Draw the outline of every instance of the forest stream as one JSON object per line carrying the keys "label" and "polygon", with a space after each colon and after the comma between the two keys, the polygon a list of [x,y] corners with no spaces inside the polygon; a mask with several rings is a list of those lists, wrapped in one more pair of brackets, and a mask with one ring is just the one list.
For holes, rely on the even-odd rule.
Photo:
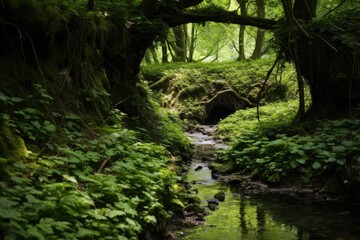
{"label": "forest stream", "polygon": [[212,136],[215,126],[203,126],[204,131],[188,133],[188,135],[195,146],[195,151],[190,168],[184,177],[186,181],[192,184],[192,190],[197,192],[203,206],[207,206],[207,200],[213,199],[215,194],[221,191],[225,192],[225,201],[220,202],[216,210],[207,209],[210,215],[205,216],[205,223],[193,228],[185,228],[177,232],[178,239],[195,240],[260,240],[308,240],[313,239],[320,240],[324,239],[345,240],[353,240],[360,239],[360,206],[356,204],[345,203],[336,201],[316,201],[292,198],[279,195],[257,195],[244,193],[239,186],[223,183],[212,178],[208,160],[214,158],[215,151],[220,148],[226,148],[225,144],[215,141]]}

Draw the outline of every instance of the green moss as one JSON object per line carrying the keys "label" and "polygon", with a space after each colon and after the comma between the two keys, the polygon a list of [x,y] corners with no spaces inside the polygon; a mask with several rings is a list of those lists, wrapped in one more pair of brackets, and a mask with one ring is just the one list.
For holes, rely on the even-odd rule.
{"label": "green moss", "polygon": [[[241,62],[209,63],[190,63],[158,64],[143,66],[142,70],[143,78],[151,83],[150,87],[155,91],[157,97],[163,106],[177,110],[182,118],[186,118],[192,121],[202,122],[210,115],[209,112],[215,106],[223,105],[235,110],[253,106],[257,100],[257,96],[262,85],[267,72],[273,63],[273,59],[262,59],[257,61]],[[279,67],[278,75],[273,74],[268,83],[262,96],[262,103],[277,101],[281,99],[296,97],[291,95],[290,89],[293,89],[297,82],[290,81],[295,77],[293,69],[289,66]],[[234,92],[229,95],[225,94],[216,99],[217,93],[232,89]],[[160,78],[155,79],[156,75]],[[280,79],[280,71],[282,75]],[[237,94],[240,98],[234,95]]]}
{"label": "green moss", "polygon": [[2,125],[2,127],[0,124],[0,157],[8,158],[17,160],[18,161],[22,160],[28,157],[29,156],[28,151],[22,138],[15,134],[7,127]]}
{"label": "green moss", "polygon": [[228,163],[220,163],[212,162],[209,164],[209,168],[214,172],[212,173],[227,174],[232,172],[236,169],[235,168],[234,164],[230,162]]}

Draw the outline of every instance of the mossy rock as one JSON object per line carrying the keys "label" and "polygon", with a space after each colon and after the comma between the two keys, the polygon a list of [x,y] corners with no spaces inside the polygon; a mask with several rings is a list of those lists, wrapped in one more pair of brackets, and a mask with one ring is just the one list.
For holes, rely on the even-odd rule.
{"label": "mossy rock", "polygon": [[28,151],[22,138],[12,132],[8,127],[1,125],[0,126],[0,157],[9,158],[14,159],[19,161],[28,157]]}
{"label": "mossy rock", "polygon": [[175,172],[176,175],[179,176],[183,173],[183,169],[182,166],[177,165],[173,164],[169,165],[168,167],[171,171]]}
{"label": "mossy rock", "polygon": [[24,160],[29,158],[29,154],[26,147],[23,139],[17,135],[12,132],[7,126],[0,125],[0,165],[2,166],[0,169],[0,181],[8,181],[11,177],[10,172],[14,172],[10,169],[15,168],[19,169],[19,167]]}
{"label": "mossy rock", "polygon": [[187,205],[184,210],[187,212],[203,212],[204,210],[204,209],[200,204],[192,203],[188,205]]}
{"label": "mossy rock", "polygon": [[222,164],[222,163],[211,162],[209,165],[209,168],[214,172],[212,173],[225,174],[232,173],[235,169],[234,165],[231,163],[226,163]]}
{"label": "mossy rock", "polygon": [[200,198],[198,196],[192,195],[187,195],[185,198],[186,201],[190,204],[200,204],[201,202]]}
{"label": "mossy rock", "polygon": [[206,89],[202,86],[195,85],[191,85],[186,88],[180,91],[178,95],[178,100],[183,101],[184,101],[187,99],[193,99],[200,98],[204,95],[206,94]]}
{"label": "mossy rock", "polygon": [[225,201],[225,192],[223,191],[221,191],[219,192],[214,195],[215,200],[216,199],[217,199],[221,202]]}

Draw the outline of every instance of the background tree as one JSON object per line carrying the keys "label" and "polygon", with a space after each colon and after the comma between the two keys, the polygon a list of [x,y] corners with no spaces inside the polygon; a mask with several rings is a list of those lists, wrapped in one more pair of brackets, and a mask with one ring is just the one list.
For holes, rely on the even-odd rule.
{"label": "background tree", "polygon": [[[250,55],[250,59],[257,59],[261,58],[263,51],[263,46],[265,35],[265,33],[263,29],[259,29],[259,27],[257,30],[255,44],[255,48],[251,56]],[[259,18],[265,18],[265,0],[257,0],[255,1],[256,5],[256,9],[257,15]]]}
{"label": "background tree", "polygon": [[[204,4],[202,0],[163,1],[155,0],[145,0],[141,1],[100,1],[95,4],[93,10],[97,14],[103,15],[108,24],[106,32],[94,42],[103,42],[98,50],[101,54],[98,61],[94,65],[105,70],[109,90],[113,104],[130,115],[136,116],[141,115],[142,111],[138,109],[141,105],[142,93],[137,87],[137,75],[140,69],[140,64],[147,50],[158,36],[162,36],[170,28],[189,23],[197,23],[212,22],[252,26],[264,29],[274,29],[277,21],[259,17],[241,16],[231,11],[227,11],[229,1],[222,3],[224,7]],[[359,103],[358,62],[359,56],[356,43],[359,38],[356,24],[352,24],[357,17],[358,2],[349,0],[344,3],[340,2],[341,7],[337,7],[328,14],[324,13],[324,20],[311,21],[315,15],[317,4],[309,0],[297,0],[294,4],[285,9],[289,20],[294,21],[295,25],[288,25],[277,30],[277,40],[281,49],[285,51],[285,55],[290,59],[291,53],[298,52],[301,74],[309,83],[313,102],[310,113],[317,116],[328,116],[338,111],[347,112]],[[50,42],[47,36],[36,35],[31,37],[33,43],[27,42],[29,51],[34,48],[37,54],[32,60],[28,59],[36,66],[39,59],[45,58],[44,43]],[[82,59],[83,55],[78,58],[71,58],[72,62],[61,60],[62,66],[80,66],[77,59]],[[226,40],[220,40],[212,44],[212,54],[217,53]],[[11,19],[11,13],[3,11],[2,19]],[[206,56],[205,51],[198,57],[195,51],[193,60]],[[26,28],[36,28],[34,23],[28,22]],[[76,74],[71,72],[73,78],[80,76],[81,72],[77,70]],[[198,27],[198,36],[204,34],[202,27]],[[320,2],[328,4],[334,2],[324,0]],[[2,39],[3,47],[7,44],[6,39]],[[76,2],[83,4],[83,8],[87,9],[85,2]],[[269,1],[267,5],[272,7],[273,1]],[[199,6],[198,10],[190,8],[195,6]],[[294,43],[294,46],[289,46],[289,42]],[[312,21],[312,25],[305,25]],[[349,15],[354,15],[351,19]],[[195,47],[199,49],[199,44]],[[298,49],[294,51],[293,47]],[[15,16],[20,19],[19,15]]]}
{"label": "background tree", "polygon": [[[240,25],[239,28],[239,33],[238,42],[239,40],[238,47],[238,56],[237,60],[241,61],[246,59],[245,52],[245,30],[246,26],[242,25]],[[247,17],[247,4],[248,0],[237,0],[238,4],[239,2],[240,15],[245,17],[246,15]]]}

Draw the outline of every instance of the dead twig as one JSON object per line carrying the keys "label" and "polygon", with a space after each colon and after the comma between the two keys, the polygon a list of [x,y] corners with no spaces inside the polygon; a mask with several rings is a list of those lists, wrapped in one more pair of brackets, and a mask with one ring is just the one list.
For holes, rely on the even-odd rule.
{"label": "dead twig", "polygon": [[257,97],[257,105],[256,103],[257,109],[257,116],[258,122],[260,122],[260,118],[259,107],[260,103],[261,95],[265,88],[267,82],[270,77],[270,76],[278,62],[279,62],[281,54],[278,54],[278,55],[274,63],[270,69],[267,73],[266,78],[263,84],[262,85]]}
{"label": "dead twig", "polygon": [[104,169],[106,165],[107,165],[111,158],[109,157],[105,159],[100,166],[97,172],[97,173],[101,173]]}

